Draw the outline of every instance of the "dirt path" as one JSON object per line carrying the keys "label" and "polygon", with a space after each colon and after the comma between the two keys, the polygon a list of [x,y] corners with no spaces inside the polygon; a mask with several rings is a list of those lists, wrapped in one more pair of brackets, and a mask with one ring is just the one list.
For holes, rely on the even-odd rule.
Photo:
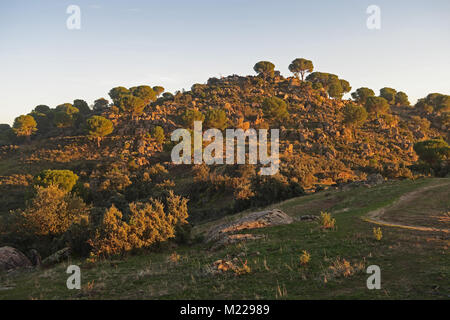
{"label": "dirt path", "polygon": [[381,225],[393,227],[397,227],[414,230],[450,233],[450,229],[443,229],[428,227],[409,225],[397,223],[386,221],[382,219],[383,214],[388,210],[398,208],[400,204],[411,201],[418,197],[419,195],[428,190],[448,185],[450,186],[450,182],[444,182],[423,187],[403,195],[391,205],[377,209],[368,213],[364,219],[364,220]]}

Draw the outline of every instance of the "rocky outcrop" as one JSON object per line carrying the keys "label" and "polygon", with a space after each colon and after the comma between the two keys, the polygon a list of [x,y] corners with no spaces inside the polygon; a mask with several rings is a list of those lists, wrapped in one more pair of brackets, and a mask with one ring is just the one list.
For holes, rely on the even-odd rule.
{"label": "rocky outcrop", "polygon": [[233,222],[219,225],[209,230],[205,238],[205,242],[215,242],[215,247],[235,243],[241,241],[259,239],[264,237],[260,235],[240,234],[235,234],[244,230],[263,228],[272,226],[289,224],[295,221],[294,219],[279,209],[275,209],[268,211],[264,211],[251,213]]}
{"label": "rocky outcrop", "polygon": [[57,264],[70,257],[70,248],[67,247],[58,251],[46,258],[42,261],[42,265],[46,267]]}
{"label": "rocky outcrop", "polygon": [[0,248],[0,271],[5,271],[10,270],[27,267],[31,267],[33,265],[28,258],[21,252],[13,247],[6,246]]}

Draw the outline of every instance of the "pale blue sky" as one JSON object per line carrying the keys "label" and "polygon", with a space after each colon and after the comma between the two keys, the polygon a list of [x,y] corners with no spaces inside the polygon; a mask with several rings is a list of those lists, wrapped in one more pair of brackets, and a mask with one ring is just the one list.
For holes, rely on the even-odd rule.
{"label": "pale blue sky", "polygon": [[[52,107],[79,98],[84,99],[90,104],[99,97],[106,97],[110,88],[120,85],[128,87],[143,84],[164,86],[168,91],[188,89],[195,83],[205,83],[209,77],[233,74],[253,74],[253,65],[260,60],[271,60],[284,76],[290,75],[287,67],[294,58],[303,57],[313,60],[316,71],[332,72],[349,81],[354,89],[365,85],[377,91],[382,87],[389,86],[406,92],[413,102],[431,92],[450,94],[450,0],[423,1],[339,0],[320,1],[208,0],[173,0],[155,1],[131,0],[125,1],[103,0],[58,0],[34,1],[0,1],[0,123],[11,123],[16,116],[29,112],[38,104],[46,104]],[[81,8],[81,30],[66,29],[67,7],[73,3]],[[366,8],[373,3],[381,8],[381,30],[368,30]]]}

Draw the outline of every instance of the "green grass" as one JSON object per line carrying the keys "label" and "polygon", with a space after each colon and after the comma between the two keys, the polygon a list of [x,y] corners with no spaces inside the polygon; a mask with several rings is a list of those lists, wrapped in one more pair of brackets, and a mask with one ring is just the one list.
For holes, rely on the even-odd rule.
{"label": "green grass", "polygon": [[[270,207],[279,208],[291,215],[319,214],[322,209],[331,212],[337,223],[337,230],[324,231],[315,222],[296,222],[289,225],[253,230],[248,233],[264,234],[266,239],[237,244],[212,252],[207,245],[199,243],[187,246],[165,245],[156,252],[143,252],[118,260],[110,260],[91,265],[79,260],[67,262],[50,269],[0,275],[0,287],[13,287],[9,290],[0,290],[0,299],[212,299],[433,299],[448,299],[450,294],[450,262],[448,235],[396,228],[382,227],[383,237],[381,241],[375,241],[372,230],[375,225],[361,219],[367,212],[391,204],[403,194],[438,181],[438,179],[423,179],[415,181],[397,181],[370,188],[360,187],[346,191],[327,191],[307,196],[291,199]],[[251,270],[250,274],[235,276],[232,272],[213,274],[206,272],[207,268],[216,260],[237,257],[243,261],[247,260]],[[364,264],[364,270],[347,277],[330,277],[330,265],[339,258],[344,258],[353,265]],[[82,272],[82,290],[67,290],[65,268],[70,264],[80,264]],[[372,264],[380,265],[382,290],[367,290],[365,268]],[[300,266],[299,258],[304,249],[311,254],[311,261],[305,266]],[[170,262],[169,255],[176,251],[181,257],[178,263]],[[200,233],[207,229],[205,225],[196,227],[195,233]],[[229,216],[220,221],[233,219]],[[209,227],[217,222],[207,224]]]}

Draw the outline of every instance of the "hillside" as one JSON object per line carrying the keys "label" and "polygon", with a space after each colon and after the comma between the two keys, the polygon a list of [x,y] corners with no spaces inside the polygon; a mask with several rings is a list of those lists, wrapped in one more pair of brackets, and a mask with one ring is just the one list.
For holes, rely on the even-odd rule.
{"label": "hillside", "polygon": [[[349,83],[333,74],[313,72],[304,79],[281,76],[270,62],[261,61],[254,66],[258,76],[230,76],[193,85],[190,91],[168,93],[160,86],[115,87],[108,92],[112,102],[100,97],[92,107],[80,99],[51,108],[40,104],[28,114],[17,117],[12,127],[0,125],[0,288],[0,297],[48,298],[209,298],[213,292],[217,298],[432,298],[448,297],[448,285],[444,283],[448,272],[448,225],[448,175],[450,171],[449,122],[450,96],[432,93],[411,106],[405,93],[382,87],[379,97],[369,88],[358,88],[352,94],[352,100],[342,98],[352,90]],[[241,164],[176,164],[171,154],[177,143],[170,138],[177,128],[189,135],[195,131],[195,122],[201,122],[204,130],[213,128],[221,134],[233,129],[279,129],[279,171],[271,175],[259,175],[260,164]],[[82,267],[85,287],[73,295],[64,288],[65,267],[73,261]],[[373,263],[382,266],[385,289],[375,293],[365,289],[365,268]],[[196,141],[187,141],[187,151],[195,150]],[[236,217],[243,217],[244,221],[223,225]],[[256,212],[268,207],[282,210]],[[210,145],[205,141],[199,146],[206,150]],[[259,140],[256,145],[260,151],[264,144]]]}
{"label": "hillside", "polygon": [[[331,212],[336,219],[336,230],[324,230],[315,222],[297,220],[291,224],[245,231],[250,234],[265,236],[258,240],[243,242],[212,250],[210,244],[204,244],[199,236],[221,221],[199,225],[193,230],[198,239],[189,245],[166,244],[158,249],[145,252],[122,259],[117,258],[95,264],[91,264],[81,259],[72,259],[57,266],[24,272],[15,272],[0,275],[0,299],[241,299],[448,299],[450,295],[448,216],[450,193],[450,179],[422,179],[415,181],[388,182],[374,187],[355,186],[345,191],[325,191],[284,201],[268,208],[279,208],[294,218],[306,215],[317,215],[324,210]],[[377,225],[366,221],[370,213],[385,207],[384,219],[409,224],[410,216],[414,216],[414,222],[441,229],[446,228],[447,232],[418,230],[414,228],[400,228],[381,225],[382,239],[377,242],[371,230]],[[67,290],[65,285],[67,276],[66,269],[69,264],[80,264],[82,272],[82,290]],[[365,269],[372,264],[380,266],[382,290],[367,290]],[[220,271],[214,261],[232,261],[239,266],[247,262],[248,273],[238,275],[232,271]],[[305,265],[299,264],[303,249],[310,254],[310,261]],[[431,202],[435,213],[429,216],[421,209]],[[402,217],[391,216],[399,205],[403,205]],[[225,219],[230,222],[246,212]],[[407,204],[414,197],[414,207]]]}
{"label": "hillside", "polygon": [[[392,104],[387,112],[380,115],[370,114],[365,122],[357,125],[346,123],[345,106],[356,102],[330,97],[326,90],[309,81],[302,82],[294,77],[286,78],[277,73],[266,81],[260,76],[231,76],[220,79],[212,78],[205,84],[195,84],[190,91],[165,94],[147,105],[139,115],[133,115],[116,106],[120,101],[109,105],[97,101],[93,111],[89,110],[79,113],[71,126],[55,127],[44,121],[38,122],[38,131],[29,144],[19,140],[13,145],[6,145],[0,148],[0,188],[9,196],[2,200],[1,213],[24,206],[23,195],[28,191],[34,176],[45,169],[68,169],[78,174],[88,200],[96,206],[107,207],[113,204],[123,208],[123,201],[131,201],[160,193],[162,189],[174,189],[176,193],[189,198],[190,220],[200,221],[254,206],[266,204],[295,196],[354,181],[365,181],[368,175],[379,174],[389,179],[410,178],[416,174],[409,169],[419,160],[413,149],[414,142],[435,138],[449,139],[449,133],[445,110],[424,111],[423,107]],[[204,129],[214,126],[222,128],[280,128],[280,173],[270,177],[257,176],[255,166],[176,166],[171,163],[170,150],[174,144],[170,142],[170,133],[177,128],[189,128],[195,117],[204,119]],[[87,136],[84,121],[93,115],[99,115],[111,120],[115,131],[102,139],[100,148]],[[265,115],[263,104],[267,97],[279,97],[286,103],[288,118],[280,119]],[[164,131],[163,141],[155,138],[154,129],[160,126]],[[50,113],[35,115],[35,119],[42,117],[49,121],[55,116]],[[148,186],[149,178],[155,170],[159,172],[152,182],[152,186]]]}

